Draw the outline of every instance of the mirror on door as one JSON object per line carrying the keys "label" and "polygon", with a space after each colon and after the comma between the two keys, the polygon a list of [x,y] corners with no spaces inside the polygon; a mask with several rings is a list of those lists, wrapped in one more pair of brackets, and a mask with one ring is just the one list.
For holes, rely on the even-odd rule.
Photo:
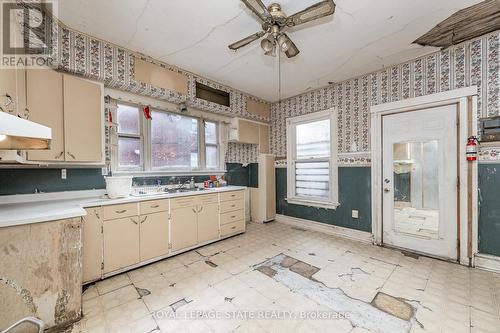
{"label": "mirror on door", "polygon": [[394,196],[394,221],[395,231],[410,234],[427,238],[438,238],[439,222],[439,179],[438,154],[439,144],[437,140],[422,142],[401,142],[393,144]]}

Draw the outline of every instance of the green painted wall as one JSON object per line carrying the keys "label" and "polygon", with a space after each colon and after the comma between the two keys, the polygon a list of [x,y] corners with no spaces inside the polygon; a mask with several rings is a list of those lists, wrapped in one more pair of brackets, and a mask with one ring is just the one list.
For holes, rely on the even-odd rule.
{"label": "green painted wall", "polygon": [[[276,185],[277,193],[276,197],[277,213],[280,214],[334,225],[344,227],[371,232],[371,167],[339,167],[339,198],[340,206],[335,210],[303,206],[301,205],[288,204],[285,199],[287,190],[287,168],[276,168]],[[359,219],[352,219],[352,210],[359,210]]]}
{"label": "green painted wall", "polygon": [[479,209],[478,232],[479,239],[478,243],[479,247],[479,252],[494,255],[500,256],[500,164],[479,164]]}

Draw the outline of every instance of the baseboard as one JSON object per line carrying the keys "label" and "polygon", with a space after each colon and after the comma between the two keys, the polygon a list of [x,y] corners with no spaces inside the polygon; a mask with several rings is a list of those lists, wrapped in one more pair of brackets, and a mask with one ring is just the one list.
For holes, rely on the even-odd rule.
{"label": "baseboard", "polygon": [[474,262],[476,268],[482,269],[498,273],[500,273],[500,257],[491,255],[483,254],[479,253],[475,255]]}
{"label": "baseboard", "polygon": [[275,220],[278,222],[290,225],[308,230],[320,232],[353,240],[362,242],[364,243],[373,244],[373,237],[372,233],[327,224],[314,221],[297,218],[284,215],[277,214]]}

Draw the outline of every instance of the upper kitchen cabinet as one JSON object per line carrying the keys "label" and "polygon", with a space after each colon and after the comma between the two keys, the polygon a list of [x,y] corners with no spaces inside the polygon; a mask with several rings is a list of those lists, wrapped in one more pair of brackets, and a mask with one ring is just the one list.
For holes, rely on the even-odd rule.
{"label": "upper kitchen cabinet", "polygon": [[235,142],[246,144],[259,144],[259,125],[258,123],[245,120],[244,119],[234,118],[231,123],[229,137],[230,141]]}
{"label": "upper kitchen cabinet", "polygon": [[186,76],[182,74],[160,66],[143,60],[136,57],[134,61],[135,80],[144,83],[149,84],[155,87],[163,88],[167,90],[174,91],[187,96],[188,92],[188,81]]}
{"label": "upper kitchen cabinet", "polygon": [[90,81],[77,78],[73,76],[64,75],[64,134],[66,161],[93,162],[100,162],[103,158],[103,93],[101,85]]}
{"label": "upper kitchen cabinet", "polygon": [[27,107],[29,111],[29,119],[36,122],[50,127],[52,131],[51,149],[43,151],[29,151],[27,157],[29,161],[52,162],[62,162],[76,164],[103,163],[104,153],[104,138],[103,85],[98,83],[63,74],[50,70],[27,70]]}
{"label": "upper kitchen cabinet", "polygon": [[35,161],[48,161],[59,162],[65,160],[64,151],[64,142],[63,87],[63,75],[57,72],[46,69],[27,70],[27,107],[29,111],[29,120],[50,127],[52,131],[51,149],[47,150],[33,151],[29,151],[27,155],[28,160]]}
{"label": "upper kitchen cabinet", "polygon": [[26,93],[25,68],[18,68],[16,69],[0,69],[0,105],[1,111],[7,112],[11,114],[18,115],[23,117],[25,116],[26,102]]}

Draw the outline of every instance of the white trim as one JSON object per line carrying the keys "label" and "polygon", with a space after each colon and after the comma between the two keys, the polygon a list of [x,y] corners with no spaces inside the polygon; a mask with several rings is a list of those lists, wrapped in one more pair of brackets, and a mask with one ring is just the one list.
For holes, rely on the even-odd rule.
{"label": "white trim", "polygon": [[434,107],[449,104],[449,100],[456,100],[465,97],[477,95],[477,87],[473,86],[469,87],[443,92],[418,97],[394,102],[377,105],[370,107],[370,113],[382,113],[386,114],[390,111],[399,112],[403,111],[400,109],[412,108],[412,109],[425,107],[426,108],[431,107],[430,104]]}
{"label": "white trim", "polygon": [[[301,205],[324,208],[334,209],[339,206],[338,199],[338,149],[337,145],[338,141],[338,120],[336,108],[331,108],[326,110],[286,119],[287,135],[287,164],[293,172],[287,172],[287,196],[286,200],[290,203]],[[328,161],[330,172],[330,196],[326,201],[321,198],[310,198],[300,197],[295,195],[295,175],[294,168],[296,157],[296,147],[294,143],[296,140],[296,133],[295,129],[298,124],[307,123],[328,119],[330,122],[330,158],[312,159],[309,161]]]}
{"label": "white trim", "polygon": [[477,253],[476,255],[475,253],[475,267],[477,268],[486,270],[498,273],[500,273],[500,257],[491,255]]}
{"label": "white trim", "polygon": [[[375,106],[371,107],[371,120],[372,166],[371,171],[372,187],[372,230],[374,234],[375,243],[381,245],[382,241],[382,149],[382,116],[402,112],[414,111],[452,104],[458,104],[460,128],[458,132],[458,153],[460,172],[460,242],[460,264],[469,265],[469,259],[467,255],[468,233],[467,235],[468,213],[467,169],[469,165],[466,160],[465,149],[465,143],[467,138],[468,112],[472,113],[472,120],[477,119],[477,87],[471,87],[444,92]],[[472,206],[473,215],[472,236],[472,262],[477,251],[477,190],[478,186],[477,169],[477,163],[473,163]],[[472,133],[477,133],[477,122],[472,121]],[[472,110],[468,110],[469,97],[471,100]]]}
{"label": "white trim", "polygon": [[344,238],[361,242],[369,244],[373,244],[373,237],[372,233],[343,227],[336,226],[314,221],[297,218],[279,214],[277,214],[275,219],[277,222],[301,228],[308,230],[315,231]]}

